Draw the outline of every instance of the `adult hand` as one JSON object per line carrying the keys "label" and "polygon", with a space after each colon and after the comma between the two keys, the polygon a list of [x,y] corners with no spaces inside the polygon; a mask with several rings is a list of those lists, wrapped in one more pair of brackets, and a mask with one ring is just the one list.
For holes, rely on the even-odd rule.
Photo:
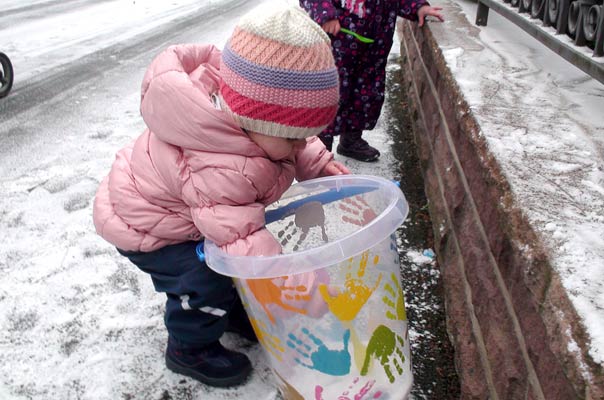
{"label": "adult hand", "polygon": [[339,20],[335,19],[334,20],[330,20],[326,22],[322,25],[323,30],[327,33],[335,36],[339,33],[340,29],[340,25]]}
{"label": "adult hand", "polygon": [[330,176],[335,175],[350,174],[351,172],[345,165],[337,161],[330,161],[323,169],[321,173],[321,176]]}
{"label": "adult hand", "polygon": [[425,6],[420,7],[418,11],[418,26],[421,27],[424,25],[425,19],[427,16],[431,16],[435,17],[442,22],[445,20],[441,12],[442,7],[434,7],[427,5],[423,5]]}

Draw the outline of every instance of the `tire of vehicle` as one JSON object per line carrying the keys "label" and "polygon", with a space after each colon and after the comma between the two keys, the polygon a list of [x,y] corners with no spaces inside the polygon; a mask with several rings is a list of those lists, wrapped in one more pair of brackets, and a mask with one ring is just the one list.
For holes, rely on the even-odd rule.
{"label": "tire of vehicle", "polygon": [[13,72],[13,68],[10,59],[4,53],[0,52],[0,98],[6,97],[9,93],[12,87],[14,78]]}

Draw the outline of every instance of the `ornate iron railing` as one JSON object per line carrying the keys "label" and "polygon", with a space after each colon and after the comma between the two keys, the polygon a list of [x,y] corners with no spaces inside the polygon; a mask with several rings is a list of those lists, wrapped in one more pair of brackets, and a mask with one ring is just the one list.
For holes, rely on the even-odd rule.
{"label": "ornate iron railing", "polygon": [[514,23],[564,58],[604,84],[604,11],[603,0],[478,0],[478,8],[476,18],[476,25],[487,26],[488,10],[492,9]]}

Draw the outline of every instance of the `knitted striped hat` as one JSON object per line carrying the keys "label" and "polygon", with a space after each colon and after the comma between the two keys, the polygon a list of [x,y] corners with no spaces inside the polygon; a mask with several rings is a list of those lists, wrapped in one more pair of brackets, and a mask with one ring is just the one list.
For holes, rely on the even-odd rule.
{"label": "knitted striped hat", "polygon": [[267,2],[262,6],[257,7],[243,17],[235,28],[223,51],[220,69],[220,100],[222,109],[231,115],[242,128],[269,136],[288,138],[305,138],[318,134],[328,126],[336,115],[339,97],[338,73],[332,56],[330,39],[321,28],[301,8],[280,3]]}

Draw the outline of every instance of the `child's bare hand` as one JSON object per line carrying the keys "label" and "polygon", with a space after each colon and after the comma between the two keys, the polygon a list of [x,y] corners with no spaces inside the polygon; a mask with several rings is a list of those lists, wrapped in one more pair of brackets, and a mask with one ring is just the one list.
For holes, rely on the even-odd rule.
{"label": "child's bare hand", "polygon": [[341,27],[340,26],[339,20],[335,19],[334,20],[330,20],[326,22],[322,25],[323,30],[327,33],[336,36],[339,32]]}
{"label": "child's bare hand", "polygon": [[427,5],[423,5],[418,11],[418,26],[421,27],[424,25],[425,19],[428,16],[432,16],[443,22],[444,18],[441,12],[442,7],[435,7]]}
{"label": "child's bare hand", "polygon": [[330,161],[323,169],[321,173],[321,176],[330,176],[335,175],[350,174],[351,172],[345,165],[337,161]]}

